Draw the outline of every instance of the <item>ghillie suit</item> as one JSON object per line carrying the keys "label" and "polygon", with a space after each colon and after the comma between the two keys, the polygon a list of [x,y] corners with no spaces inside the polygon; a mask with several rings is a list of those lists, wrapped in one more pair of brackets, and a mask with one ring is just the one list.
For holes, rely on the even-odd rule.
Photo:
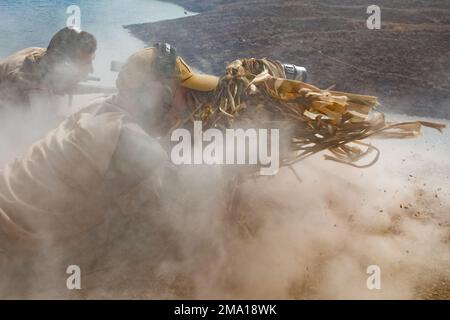
{"label": "ghillie suit", "polygon": [[[288,166],[300,182],[301,180],[292,165],[297,162],[322,151],[328,150],[331,154],[325,155],[325,159],[361,168],[369,167],[378,160],[380,152],[376,147],[365,142],[366,138],[376,137],[381,138],[411,138],[419,136],[422,126],[429,127],[442,131],[446,125],[422,121],[394,123],[387,122],[383,113],[375,110],[378,102],[376,97],[329,90],[322,90],[314,86],[303,82],[287,79],[281,63],[267,59],[252,59],[237,60],[229,64],[215,91],[207,94],[196,92],[190,92],[187,111],[180,117],[169,132],[178,127],[189,127],[195,121],[202,121],[203,130],[211,128],[225,129],[230,128],[278,128],[280,132],[280,166]],[[241,187],[246,178],[259,176],[259,171],[251,167],[245,171],[232,171],[228,185],[228,219],[237,226],[240,234],[245,237],[253,236],[253,231],[244,214],[239,212],[241,197]],[[359,161],[369,155],[374,150],[376,155],[364,164]]]}
{"label": "ghillie suit", "polygon": [[[328,90],[322,90],[312,85],[299,81],[287,79],[283,68],[279,62],[267,59],[251,59],[240,59],[229,64],[214,93],[206,99],[193,92],[188,116],[178,121],[174,127],[184,126],[190,121],[201,120],[205,130],[209,128],[232,128],[244,126],[248,123],[253,127],[272,128],[280,128],[288,145],[280,156],[280,166],[288,166],[321,151],[328,150],[333,155],[326,155],[324,159],[331,160],[361,168],[371,166],[379,159],[379,149],[362,141],[368,137],[389,138],[407,138],[419,136],[422,125],[442,131],[446,125],[422,121],[391,123],[386,121],[383,113],[374,110],[378,104],[377,97]],[[369,163],[360,165],[356,163],[373,151],[377,153]]]}

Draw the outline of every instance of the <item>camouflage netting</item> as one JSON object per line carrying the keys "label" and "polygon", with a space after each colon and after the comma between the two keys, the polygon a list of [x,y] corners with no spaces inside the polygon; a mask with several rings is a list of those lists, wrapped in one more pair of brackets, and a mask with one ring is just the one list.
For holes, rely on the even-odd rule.
{"label": "camouflage netting", "polygon": [[[289,143],[289,152],[282,152],[280,162],[284,167],[324,150],[330,151],[332,155],[326,155],[324,159],[331,160],[361,168],[373,165],[379,157],[379,149],[362,141],[369,137],[386,138],[409,138],[419,136],[422,126],[429,127],[442,131],[446,125],[423,121],[392,123],[386,121],[383,113],[374,110],[378,104],[377,97],[320,89],[307,83],[286,79],[284,71],[280,63],[267,59],[238,59],[227,66],[225,75],[221,79],[218,87],[208,100],[194,97],[189,116],[177,123],[175,127],[180,127],[191,121],[198,120],[203,121],[203,129],[214,128],[230,128],[243,127],[248,122],[252,127],[269,128],[277,127],[287,132]],[[375,150],[375,155],[367,164],[356,164],[367,155]]]}

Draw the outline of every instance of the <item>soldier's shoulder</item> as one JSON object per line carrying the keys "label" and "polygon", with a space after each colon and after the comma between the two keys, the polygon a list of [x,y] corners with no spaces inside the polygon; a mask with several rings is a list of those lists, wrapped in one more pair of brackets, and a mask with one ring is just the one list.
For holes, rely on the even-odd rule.
{"label": "soldier's shoulder", "polygon": [[45,48],[35,47],[29,47],[16,52],[0,60],[0,65],[5,65],[16,66],[21,64],[25,61],[35,62],[39,60],[46,53],[46,49]]}
{"label": "soldier's shoulder", "polygon": [[13,77],[19,77],[20,74],[32,72],[40,59],[45,55],[46,49],[37,47],[29,47],[21,50],[1,60],[0,61],[0,80],[9,78]]}

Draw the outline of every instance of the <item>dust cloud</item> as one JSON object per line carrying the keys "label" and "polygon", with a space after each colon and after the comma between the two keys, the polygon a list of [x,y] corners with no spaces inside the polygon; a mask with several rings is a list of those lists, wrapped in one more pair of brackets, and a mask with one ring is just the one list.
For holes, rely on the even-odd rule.
{"label": "dust cloud", "polygon": [[[95,268],[82,273],[83,290],[69,293],[63,282],[56,286],[54,282],[66,277],[64,268],[59,268],[57,280],[35,281],[40,285],[31,285],[19,297],[34,298],[168,298],[221,299],[384,299],[450,298],[450,137],[447,129],[442,135],[426,128],[423,137],[413,140],[372,140],[381,149],[381,159],[369,169],[357,169],[326,161],[319,154],[293,166],[302,181],[298,181],[290,169],[282,168],[277,176],[245,180],[237,191],[236,207],[230,210],[231,194],[229,171],[210,166],[179,167],[179,181],[168,186],[158,208],[150,206],[140,215],[118,228],[125,230],[111,248],[95,257],[98,261]],[[4,165],[26,151],[28,146],[54,128],[68,115],[78,110],[90,99],[84,97],[70,109],[62,98],[56,110],[41,104],[28,109],[10,107],[0,110],[0,165]],[[367,267],[377,265],[381,270],[381,290],[367,289]],[[389,119],[398,120],[411,119],[401,115],[388,115]],[[449,125],[447,120],[431,119]],[[7,297],[16,296],[10,292],[3,292]],[[101,55],[97,59],[106,60],[111,58]],[[54,252],[48,251],[45,257],[50,258]],[[91,254],[97,255],[99,250],[92,250]]]}
{"label": "dust cloud", "polygon": [[[317,155],[294,166],[302,180],[301,184],[289,169],[283,168],[277,176],[252,179],[243,182],[238,192],[237,204],[232,212],[229,208],[231,199],[228,172],[212,167],[179,168],[185,186],[180,194],[176,192],[177,186],[170,188],[177,194],[175,202],[172,194],[163,200],[171,209],[155,217],[155,225],[166,227],[166,236],[147,243],[139,249],[139,259],[121,264],[110,264],[111,268],[88,277],[92,290],[83,297],[114,297],[223,299],[448,299],[450,284],[450,217],[450,169],[448,133],[441,134],[426,129],[423,137],[416,140],[372,140],[383,151],[379,162],[369,169],[357,169],[326,161]],[[372,264],[381,268],[381,290],[369,290],[367,286],[368,268]],[[411,119],[405,116],[391,115],[397,120]]]}

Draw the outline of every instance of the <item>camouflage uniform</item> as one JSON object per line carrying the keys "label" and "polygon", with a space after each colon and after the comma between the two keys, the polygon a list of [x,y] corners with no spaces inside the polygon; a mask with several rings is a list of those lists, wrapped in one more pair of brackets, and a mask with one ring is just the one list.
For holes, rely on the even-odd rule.
{"label": "camouflage uniform", "polygon": [[35,93],[42,92],[51,93],[51,90],[44,84],[43,77],[45,68],[42,59],[45,56],[46,48],[30,47],[22,50],[0,61],[0,106],[17,105],[26,106],[30,104],[30,96],[34,91]]}

